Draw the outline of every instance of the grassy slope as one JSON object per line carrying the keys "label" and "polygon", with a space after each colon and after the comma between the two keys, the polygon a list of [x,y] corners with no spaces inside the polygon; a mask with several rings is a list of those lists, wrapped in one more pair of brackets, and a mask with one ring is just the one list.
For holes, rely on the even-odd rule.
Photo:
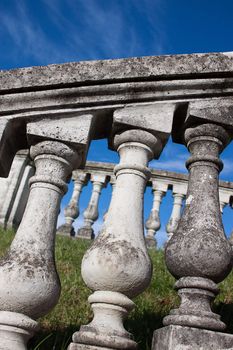
{"label": "grassy slope", "polygon": [[[88,323],[92,319],[92,314],[89,306],[87,302],[87,297],[91,292],[87,289],[82,281],[80,274],[80,268],[82,256],[89,245],[89,242],[78,240],[73,240],[63,237],[57,237],[56,252],[57,269],[58,269],[62,285],[62,292],[59,304],[56,307],[48,316],[40,320],[41,330],[31,341],[29,345],[29,350],[61,350],[66,349],[71,339],[72,333],[78,329],[80,325]],[[171,308],[178,305],[178,298],[176,293],[173,289],[174,280],[171,275],[167,272],[164,262],[163,251],[151,251],[150,253],[153,264],[153,277],[150,287],[139,297],[135,299],[136,307],[129,317],[126,323],[126,327],[134,336],[139,345],[140,350],[145,350],[150,349],[150,346],[153,330],[162,327],[162,317],[167,314]],[[221,291],[215,302],[214,309],[221,314],[222,318],[228,325],[228,331],[233,333],[233,275],[231,274],[220,287]],[[13,234],[0,231],[0,255],[6,250],[13,238]]]}

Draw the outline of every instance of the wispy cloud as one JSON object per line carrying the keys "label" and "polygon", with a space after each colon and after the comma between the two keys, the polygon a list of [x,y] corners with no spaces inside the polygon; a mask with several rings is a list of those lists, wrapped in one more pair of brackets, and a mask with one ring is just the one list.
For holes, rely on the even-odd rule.
{"label": "wispy cloud", "polygon": [[[53,42],[40,23],[32,15],[23,0],[14,1],[14,12],[9,10],[1,11],[0,10],[1,33],[2,36],[8,37],[10,46],[9,54],[11,58],[11,63],[15,60],[18,64],[25,56],[30,61],[46,64],[52,61],[61,61],[64,53],[58,49],[56,42]],[[3,53],[7,55],[7,52]]]}
{"label": "wispy cloud", "polygon": [[177,159],[178,160],[176,160],[156,161],[156,160],[150,163],[150,167],[157,169],[174,171],[183,172],[187,172],[187,170],[185,166],[185,162],[181,160]]}
{"label": "wispy cloud", "polygon": [[[161,0],[152,1],[148,0],[109,1],[83,0],[43,0],[34,4],[23,0],[13,0],[10,6],[5,6],[0,12],[1,29],[0,36],[10,47],[9,53],[17,62],[26,60],[30,63],[32,59],[37,64],[43,64],[88,59],[114,58],[121,57],[138,56],[148,54],[162,54],[165,38],[160,15],[164,6]],[[7,56],[7,51],[2,53]],[[36,14],[38,8],[40,13]],[[140,19],[140,25],[137,24]]]}

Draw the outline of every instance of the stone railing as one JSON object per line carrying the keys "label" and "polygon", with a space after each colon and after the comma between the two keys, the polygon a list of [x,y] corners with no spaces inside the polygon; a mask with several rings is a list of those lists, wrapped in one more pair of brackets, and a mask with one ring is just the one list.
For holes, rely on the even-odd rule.
{"label": "stone railing", "polygon": [[[84,170],[74,170],[72,174],[73,190],[70,200],[64,211],[65,223],[58,228],[57,233],[79,238],[92,239],[99,233],[94,233],[92,226],[99,217],[98,206],[102,188],[106,187],[110,183],[113,193],[116,181],[114,170],[116,164],[111,163],[93,162],[88,161]],[[171,189],[173,197],[173,208],[171,212],[170,218],[166,226],[168,236],[169,240],[177,228],[185,202],[188,184],[188,175],[174,172],[158,170],[150,168],[150,177],[146,185],[151,187],[153,195],[153,202],[151,211],[149,216],[145,223],[146,235],[146,242],[148,247],[156,247],[156,239],[155,235],[161,226],[160,211],[160,205],[167,192]],[[92,184],[92,192],[89,203],[83,214],[84,222],[76,232],[73,225],[80,215],[79,201],[82,190],[90,181]],[[232,204],[233,196],[233,182],[219,181],[219,191],[220,209],[223,214],[224,207]]]}
{"label": "stone railing", "polygon": [[[144,291],[151,282],[152,268],[144,240],[143,199],[145,187],[150,176],[148,161],[159,158],[170,135],[175,143],[184,144],[192,154],[186,163],[189,173],[186,205],[176,230],[166,246],[165,257],[167,268],[177,281],[175,286],[181,299],[180,306],[164,318],[164,327],[154,332],[152,350],[179,349],[212,349],[233,349],[233,336],[223,332],[226,326],[211,309],[211,302],[218,293],[217,283],[223,281],[232,269],[232,249],[224,233],[220,211],[218,174],[223,167],[219,155],[232,139],[233,121],[233,60],[232,53],[135,58],[131,59],[72,63],[42,67],[34,67],[0,72],[0,176],[7,176],[17,150],[28,149],[35,166],[35,175],[30,178],[30,192],[23,217],[11,246],[0,262],[0,348],[8,350],[24,350],[28,340],[38,328],[37,318],[47,314],[58,302],[60,294],[60,285],[54,259],[54,247],[57,221],[61,199],[67,189],[66,183],[73,170],[84,167],[88,148],[92,140],[107,138],[111,149],[119,154],[120,160],[113,170],[116,177],[114,192],[102,230],[84,256],[82,263],[82,276],[86,284],[94,293],[88,298],[94,313],[93,321],[74,334],[68,350],[127,349],[137,349],[137,344],[124,328],[123,321],[134,306],[132,299]],[[101,186],[100,181],[92,198],[95,203]]]}

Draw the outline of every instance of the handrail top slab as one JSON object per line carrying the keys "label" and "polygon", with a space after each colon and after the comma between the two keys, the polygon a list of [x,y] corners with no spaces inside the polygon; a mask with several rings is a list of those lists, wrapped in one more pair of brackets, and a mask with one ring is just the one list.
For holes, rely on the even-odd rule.
{"label": "handrail top slab", "polygon": [[39,89],[59,87],[63,87],[69,85],[97,85],[107,81],[114,83],[124,81],[132,81],[166,79],[170,79],[186,77],[204,76],[207,75],[212,76],[233,75],[233,52],[221,52],[217,53],[202,53],[173,55],[151,56],[106,60],[86,61],[74,62],[59,64],[53,64],[45,66],[38,66],[6,70],[0,70],[0,92],[12,90]]}

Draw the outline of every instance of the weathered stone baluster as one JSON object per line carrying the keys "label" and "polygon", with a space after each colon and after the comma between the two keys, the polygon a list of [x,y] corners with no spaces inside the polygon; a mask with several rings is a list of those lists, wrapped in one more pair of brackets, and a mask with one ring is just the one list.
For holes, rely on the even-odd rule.
{"label": "weathered stone baluster", "polygon": [[145,224],[146,230],[147,228],[146,243],[148,248],[156,248],[157,244],[156,242],[156,238],[154,236],[161,226],[160,217],[159,215],[160,207],[162,200],[162,199],[166,193],[168,188],[167,184],[160,183],[155,180],[156,181],[152,181],[153,203],[152,209],[151,210],[150,215]]}
{"label": "weathered stone baluster", "polygon": [[83,214],[84,218],[84,225],[78,231],[78,238],[90,239],[94,239],[95,236],[94,233],[92,226],[96,220],[97,220],[99,215],[98,211],[98,207],[100,195],[103,187],[106,187],[107,181],[108,179],[106,175],[95,174],[91,174],[91,181],[93,185],[93,187],[91,197],[88,206],[84,212]]}
{"label": "weathered stone baluster", "polygon": [[[109,182],[112,188],[111,199],[111,201],[114,195],[116,180],[116,178],[114,174],[110,176],[110,178]],[[108,211],[108,209],[107,209],[104,214],[103,217],[103,222],[105,223],[107,217]]]}
{"label": "weathered stone baluster", "polygon": [[[177,230],[167,244],[165,252],[166,264],[172,275],[179,279],[175,284],[182,302],[179,308],[171,311],[169,316],[164,318],[164,326],[173,325],[162,331],[168,345],[162,349],[174,349],[177,342],[190,342],[190,336],[194,345],[201,337],[203,349],[209,349],[208,344],[216,334],[215,332],[200,331],[200,328],[222,331],[226,325],[220,320],[220,316],[212,312],[210,303],[218,292],[217,283],[221,282],[229,273],[232,267],[232,253],[230,245],[225,236],[220,214],[218,183],[218,174],[222,167],[222,163],[219,159],[219,154],[229,140],[229,135],[222,126],[208,123],[188,128],[185,132],[185,140],[191,156],[187,162],[187,166],[190,173],[186,205]],[[159,339],[162,335],[159,331],[155,332],[153,349],[161,349]],[[216,349],[223,348],[216,341]],[[200,347],[193,345],[193,350]],[[176,328],[174,325],[185,326]],[[192,328],[187,327],[197,327],[198,331]],[[180,345],[180,349],[184,348]]]}
{"label": "weathered stone baluster", "polygon": [[225,191],[222,187],[219,191],[219,195],[220,209],[220,210],[223,215],[223,211],[226,205],[228,205],[230,203],[230,199],[231,195],[229,192],[230,191]]}
{"label": "weathered stone baluster", "polygon": [[[136,349],[137,345],[132,339],[130,334],[124,329],[123,322],[130,310],[135,306],[131,299],[141,293],[150,283],[152,268],[145,244],[143,217],[143,199],[145,187],[150,173],[147,167],[148,161],[154,157],[158,157],[169,135],[171,129],[174,107],[164,110],[169,121],[164,128],[164,120],[161,115],[161,109],[153,108],[125,108],[114,113],[114,141],[112,147],[118,151],[120,156],[120,163],[115,168],[116,181],[114,193],[103,228],[91,247],[84,256],[82,263],[82,275],[85,282],[94,292],[89,298],[94,314],[93,322],[80,328],[73,336],[73,341],[70,345],[69,350],[83,349]],[[154,134],[159,130],[158,134],[163,138],[163,143],[159,138],[147,131],[139,129],[143,114],[144,129],[149,123],[150,129],[155,125]]]}
{"label": "weathered stone baluster", "polygon": [[104,228],[85,255],[82,264],[82,276],[88,287],[95,291],[89,298],[95,315],[93,320],[89,325],[81,327],[80,331],[74,334],[73,339],[74,343],[70,345],[70,349],[87,349],[84,344],[91,345],[101,348],[105,347],[109,349],[136,349],[136,343],[130,339],[130,335],[124,330],[122,320],[133,307],[134,303],[129,299],[142,292],[150,282],[151,274],[151,263],[146,251],[143,234],[142,210],[143,194],[149,171],[146,165],[153,156],[153,149],[157,148],[161,149],[161,143],[151,134],[145,131],[137,130],[131,130],[115,136],[115,146],[120,155],[120,164],[115,167],[116,180],[115,191],[109,209]]}
{"label": "weathered stone baluster", "polygon": [[[67,188],[66,182],[72,170],[84,162],[85,149],[88,143],[84,141],[89,136],[83,130],[81,135],[75,131],[75,136],[72,127],[74,123],[69,124],[69,120],[54,121],[50,120],[27,124],[27,130],[28,140],[31,145],[30,154],[35,163],[36,173],[30,180],[30,192],[24,215],[15,237],[7,253],[0,261],[0,349],[11,350],[25,350],[27,341],[33,334],[37,327],[36,319],[48,313],[57,303],[60,293],[60,284],[54,261],[54,248],[57,218],[58,216],[61,198]],[[72,146],[64,143],[63,136],[69,140],[73,137]],[[90,116],[85,116],[86,127],[90,122]],[[81,126],[77,123],[77,130]],[[57,130],[61,125],[61,131]]]}
{"label": "weathered stone baluster", "polygon": [[65,219],[65,224],[61,225],[58,229],[56,233],[70,236],[75,236],[75,230],[74,232],[73,222],[78,218],[79,214],[79,201],[81,193],[83,188],[87,183],[88,178],[88,174],[84,173],[79,173],[72,176],[74,184],[74,186],[72,196],[68,205],[65,209],[64,211]]}
{"label": "weathered stone baluster", "polygon": [[180,186],[174,185],[173,186],[173,207],[172,211],[171,216],[168,223],[166,227],[166,230],[168,234],[168,239],[169,241],[177,229],[178,225],[179,222],[181,217],[181,213],[183,202],[184,199],[187,191],[187,186],[182,186],[182,189]]}

